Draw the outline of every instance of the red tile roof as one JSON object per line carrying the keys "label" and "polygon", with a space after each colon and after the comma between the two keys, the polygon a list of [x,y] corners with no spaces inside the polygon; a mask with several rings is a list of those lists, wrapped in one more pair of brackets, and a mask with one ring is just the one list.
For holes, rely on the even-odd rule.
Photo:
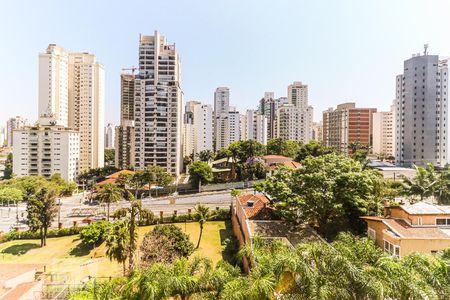
{"label": "red tile roof", "polygon": [[394,219],[384,218],[383,223],[387,225],[392,231],[398,235],[403,238],[428,239],[450,239],[450,236],[438,227],[422,227],[412,226],[408,224],[408,223],[401,219]]}
{"label": "red tile roof", "polygon": [[[265,195],[259,194],[250,194],[244,195],[239,197],[238,200],[246,215],[247,219],[256,220],[275,220],[279,219],[275,213],[275,209],[267,206],[271,202]],[[248,201],[253,201],[253,206],[248,206]]]}
{"label": "red tile roof", "polygon": [[108,176],[107,177],[107,178],[116,179],[121,175],[124,174],[134,174],[134,171],[128,170],[122,170],[117,172],[116,172]]}
{"label": "red tile roof", "polygon": [[289,157],[278,155],[266,155],[262,157],[266,163],[267,164],[278,164],[286,162],[292,161],[293,159]]}

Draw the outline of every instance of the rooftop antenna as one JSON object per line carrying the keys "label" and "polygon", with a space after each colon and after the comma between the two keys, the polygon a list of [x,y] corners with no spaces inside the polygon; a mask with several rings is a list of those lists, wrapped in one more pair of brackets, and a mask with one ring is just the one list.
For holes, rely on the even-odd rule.
{"label": "rooftop antenna", "polygon": [[427,42],[425,45],[424,43],[424,54],[425,56],[429,54],[428,53],[427,50],[429,45],[428,44]]}

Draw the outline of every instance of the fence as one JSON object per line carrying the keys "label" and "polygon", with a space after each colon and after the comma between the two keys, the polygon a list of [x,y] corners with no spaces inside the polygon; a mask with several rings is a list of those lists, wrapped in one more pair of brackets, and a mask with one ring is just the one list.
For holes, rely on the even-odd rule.
{"label": "fence", "polygon": [[250,188],[254,186],[257,183],[264,181],[265,180],[253,180],[255,181],[250,181],[232,182],[228,183],[212,184],[204,185],[200,186],[200,192],[218,191],[222,190],[235,189],[241,189]]}

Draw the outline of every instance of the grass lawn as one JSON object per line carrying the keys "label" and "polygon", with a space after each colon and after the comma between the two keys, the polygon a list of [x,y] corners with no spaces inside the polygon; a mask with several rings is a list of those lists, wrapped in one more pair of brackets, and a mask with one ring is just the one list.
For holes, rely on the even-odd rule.
{"label": "grass lawn", "polygon": [[[0,263],[37,263],[46,265],[46,271],[50,273],[63,273],[68,275],[72,282],[78,282],[83,278],[89,275],[94,276],[117,276],[121,274],[121,266],[114,261],[110,261],[105,255],[105,245],[103,244],[93,250],[82,247],[77,235],[47,239],[47,246],[43,248],[39,248],[40,240],[16,240],[0,244]],[[223,242],[232,235],[231,226],[222,221],[212,221],[205,224],[203,236],[199,249],[195,251],[193,255],[200,255],[208,257],[215,263],[222,259],[222,252],[224,247]],[[189,235],[192,242],[196,245],[199,234],[199,225],[196,221],[191,223],[181,223],[175,224]],[[142,240],[145,233],[151,230],[153,226],[139,227],[138,236],[139,245]]]}

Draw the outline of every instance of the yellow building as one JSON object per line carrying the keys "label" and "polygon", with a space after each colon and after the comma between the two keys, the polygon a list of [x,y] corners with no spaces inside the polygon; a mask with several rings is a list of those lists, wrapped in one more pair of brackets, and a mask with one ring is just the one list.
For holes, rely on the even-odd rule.
{"label": "yellow building", "polygon": [[450,206],[444,206],[432,204],[424,202],[417,202],[419,203],[385,207],[385,212],[384,217],[377,217],[367,216],[361,217],[368,223],[368,236],[376,242],[376,244],[390,254],[401,257],[416,252],[432,254],[445,249],[450,248]]}

